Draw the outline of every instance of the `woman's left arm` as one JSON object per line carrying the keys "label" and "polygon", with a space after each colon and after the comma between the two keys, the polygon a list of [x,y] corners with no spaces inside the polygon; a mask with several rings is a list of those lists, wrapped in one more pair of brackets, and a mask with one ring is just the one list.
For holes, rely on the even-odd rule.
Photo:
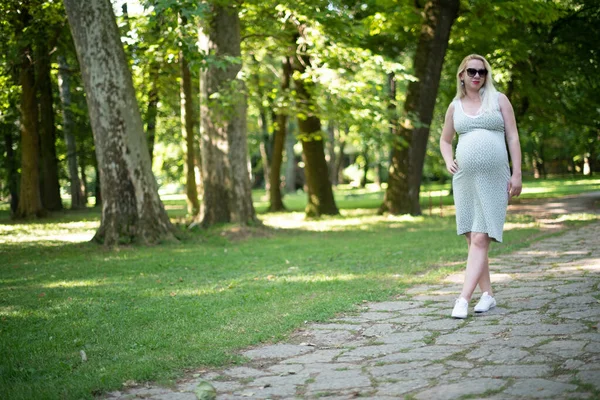
{"label": "woman's left arm", "polygon": [[518,132],[513,108],[509,100],[506,95],[499,93],[499,99],[500,109],[504,120],[506,139],[512,163],[512,175],[508,187],[509,196],[519,196],[522,190],[521,151]]}

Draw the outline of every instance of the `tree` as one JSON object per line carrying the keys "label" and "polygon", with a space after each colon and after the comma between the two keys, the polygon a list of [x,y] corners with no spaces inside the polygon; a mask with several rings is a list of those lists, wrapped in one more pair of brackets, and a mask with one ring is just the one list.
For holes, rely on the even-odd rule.
{"label": "tree", "polygon": [[58,79],[62,109],[62,128],[67,151],[67,161],[70,180],[71,208],[74,209],[85,207],[87,202],[84,193],[82,193],[78,170],[77,151],[77,147],[74,132],[74,122],[72,109],[71,92],[71,73],[67,62],[65,56],[58,56],[59,66]]}
{"label": "tree", "polygon": [[[186,177],[185,182],[188,213],[193,216],[197,215],[200,211],[195,172],[195,146],[196,138],[195,131],[196,123],[195,110],[192,95],[192,79],[188,61],[183,49],[180,49],[179,56],[181,82],[180,87],[181,115],[181,123],[182,135],[185,140],[185,157],[184,172]],[[181,17],[180,20],[182,28],[187,24],[187,17]]]}
{"label": "tree", "polygon": [[406,214],[417,215],[421,213],[419,202],[420,189],[424,160],[443,63],[451,28],[458,14],[459,0],[431,0],[424,7],[424,19],[414,59],[414,71],[418,80],[410,83],[402,115],[399,119],[395,139],[393,145],[388,185],[380,212],[389,212],[393,214]]}
{"label": "tree", "polygon": [[139,109],[137,105],[131,76],[111,5],[110,0],[91,0],[84,2],[76,0],[64,0],[65,7],[82,72],[95,142],[101,185],[103,189],[101,225],[93,240],[109,245],[124,243],[155,243],[174,238],[175,230],[171,224],[158,194],[156,182],[152,172]]}
{"label": "tree", "polygon": [[[20,116],[21,134],[21,178],[19,200],[17,211],[15,215],[18,218],[25,218],[33,216],[41,216],[45,213],[41,201],[40,184],[39,151],[38,110],[36,95],[34,67],[32,64],[33,54],[31,41],[24,37],[24,44],[21,50],[20,57],[19,81],[21,88]],[[21,11],[21,29],[28,27],[31,21],[31,16],[28,9],[24,8]]]}
{"label": "tree", "polygon": [[53,102],[52,83],[50,75],[50,49],[54,47],[59,33],[55,33],[56,38],[38,37],[36,41],[35,60],[36,58],[36,84],[39,95],[39,106],[40,118],[39,125],[41,169],[42,202],[45,209],[52,211],[61,210],[62,204],[58,174],[58,164],[56,152],[56,132]]}
{"label": "tree", "polygon": [[247,159],[246,110],[247,105],[243,81],[236,77],[241,68],[240,61],[240,23],[237,6],[211,4],[211,11],[199,33],[200,41],[200,50],[209,58],[207,66],[201,70],[201,130],[202,170],[204,190],[201,213],[198,220],[204,226],[230,222],[244,225],[258,222],[252,201]]}
{"label": "tree", "polygon": [[[299,108],[298,118],[299,134],[302,145],[305,164],[305,172],[307,191],[307,205],[305,211],[307,216],[316,217],[323,215],[337,215],[339,211],[335,202],[331,183],[329,179],[328,167],[325,157],[323,135],[321,128],[321,122],[316,112],[312,92],[314,85],[310,77],[302,76],[311,64],[310,57],[302,50],[302,46],[298,46],[296,55],[293,60],[293,67],[297,74],[294,79],[294,83],[297,96],[296,100]],[[295,37],[296,40],[302,37],[305,26],[298,25],[299,35]]]}
{"label": "tree", "polygon": [[[273,152],[270,175],[270,184],[269,199],[270,199],[269,212],[285,211],[285,207],[282,200],[281,185],[281,169],[283,158],[283,152],[286,141],[288,118],[284,109],[280,109],[276,114],[275,121],[275,127]],[[292,74],[292,62],[290,56],[284,56],[282,64],[281,95],[285,97],[289,88]],[[293,146],[292,151],[287,154],[288,158],[294,159]]]}

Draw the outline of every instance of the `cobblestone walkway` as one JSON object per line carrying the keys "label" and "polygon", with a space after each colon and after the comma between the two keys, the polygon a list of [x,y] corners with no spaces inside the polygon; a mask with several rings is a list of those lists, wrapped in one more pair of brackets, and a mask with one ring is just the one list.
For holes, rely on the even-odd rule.
{"label": "cobblestone walkway", "polygon": [[251,360],[247,365],[199,374],[179,382],[175,388],[142,387],[108,394],[108,399],[127,399],[136,398],[182,400],[196,400],[194,390],[202,380],[207,380],[217,389],[217,399],[278,399],[307,398],[348,399],[359,397],[374,399],[456,399],[461,397],[488,399],[600,399],[600,221],[541,241],[528,248],[490,260],[498,307],[485,314],[472,314],[472,308],[480,293],[475,294],[470,306],[470,316],[465,320],[455,320],[448,317],[462,284],[461,274],[450,276],[438,285],[415,287],[396,300],[382,303],[366,303],[361,313],[341,317],[322,324],[308,325],[287,343],[255,348],[242,353]]}

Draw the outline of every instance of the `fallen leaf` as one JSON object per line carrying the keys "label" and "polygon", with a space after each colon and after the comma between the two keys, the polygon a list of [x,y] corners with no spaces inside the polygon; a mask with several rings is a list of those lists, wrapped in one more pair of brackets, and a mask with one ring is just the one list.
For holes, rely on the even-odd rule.
{"label": "fallen leaf", "polygon": [[216,389],[208,382],[203,380],[197,385],[194,391],[198,400],[216,400]]}
{"label": "fallen leaf", "polygon": [[39,294],[38,297],[44,297],[47,295],[45,294],[47,293],[43,292]]}
{"label": "fallen leaf", "polygon": [[176,297],[176,292],[170,292],[170,296],[174,297],[175,295]]}

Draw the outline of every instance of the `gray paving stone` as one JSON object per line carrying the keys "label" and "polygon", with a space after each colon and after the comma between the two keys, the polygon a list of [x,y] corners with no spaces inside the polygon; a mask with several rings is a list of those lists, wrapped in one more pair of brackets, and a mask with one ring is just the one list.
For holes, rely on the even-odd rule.
{"label": "gray paving stone", "polygon": [[428,345],[430,346],[422,347],[404,352],[389,355],[375,359],[374,361],[387,363],[396,362],[402,362],[418,360],[430,360],[432,361],[444,359],[465,350],[456,346]]}
{"label": "gray paving stone", "polygon": [[546,379],[533,378],[535,379],[522,379],[518,380],[511,386],[504,391],[508,394],[529,398],[542,398],[546,399],[553,398],[563,398],[567,397],[567,393],[576,390],[577,386],[570,384],[556,382]]}
{"label": "gray paving stone", "polygon": [[582,352],[586,342],[582,341],[564,340],[555,340],[551,342],[540,346],[537,349],[537,350],[544,353],[555,355],[566,358],[573,358]]}
{"label": "gray paving stone", "polygon": [[378,337],[384,336],[396,331],[397,329],[395,325],[391,324],[376,324],[364,330],[361,334],[365,337],[369,338]]}
{"label": "gray paving stone", "polygon": [[439,319],[439,317],[433,316],[429,316],[407,315],[402,315],[404,316],[394,318],[387,320],[387,322],[399,325],[415,326],[419,326],[421,322],[431,321]]}
{"label": "gray paving stone", "polygon": [[329,323],[327,324],[311,324],[306,327],[307,330],[328,330],[326,331],[335,330],[359,331],[363,327],[359,324],[341,324]]}
{"label": "gray paving stone", "polygon": [[197,396],[193,393],[179,392],[167,392],[169,393],[165,393],[153,396],[151,398],[155,400],[197,400]]}
{"label": "gray paving stone", "polygon": [[385,377],[389,375],[394,375],[400,378],[400,374],[408,370],[415,369],[420,369],[431,363],[427,361],[414,361],[416,362],[411,362],[395,364],[390,364],[379,366],[371,367],[367,367],[366,370],[372,377],[378,378]]}
{"label": "gray paving stone", "polygon": [[267,375],[264,371],[253,368],[246,367],[242,366],[243,367],[236,367],[223,371],[223,374],[229,376],[236,378],[246,378],[253,377],[251,378]]}
{"label": "gray paving stone", "polygon": [[542,377],[552,371],[551,366],[547,365],[499,365],[495,366],[486,366],[475,368],[467,374],[468,376],[477,378],[484,377],[491,377],[495,378],[499,377],[506,378],[510,377],[519,378],[525,378]]}
{"label": "gray paving stone", "polygon": [[309,346],[302,346],[290,344],[275,344],[277,345],[272,345],[247,351],[241,354],[247,357],[254,360],[259,359],[263,359],[282,358],[294,356],[306,353],[315,350]]}
{"label": "gray paving stone", "polygon": [[392,302],[370,303],[368,306],[370,310],[375,311],[384,311],[393,312],[405,310],[407,309],[421,307],[424,303],[417,301],[396,301]]}
{"label": "gray paving stone", "polygon": [[482,346],[466,354],[465,357],[470,360],[476,360],[482,362],[489,362],[499,364],[503,364],[523,360],[530,356],[530,353],[524,350],[512,347],[497,347],[487,345],[489,346]]}
{"label": "gray paving stone", "polygon": [[270,387],[289,386],[293,386],[302,385],[310,377],[308,373],[303,373],[287,375],[282,375],[266,376],[254,379],[253,381],[248,384],[248,386],[253,387]]}
{"label": "gray paving stone", "polygon": [[325,371],[321,373],[316,377],[314,382],[307,385],[307,392],[311,392],[341,390],[369,387],[371,386],[371,382],[369,378],[364,375],[360,370],[342,370],[340,371]]}
{"label": "gray paving stone", "polygon": [[[447,372],[447,367],[441,364],[435,364],[424,366],[416,366],[421,363],[417,363],[397,364],[393,364],[371,368],[369,372],[375,377],[390,376],[396,377],[398,379],[430,379],[437,378]],[[406,364],[415,365],[415,367],[408,368]]]}
{"label": "gray paving stone", "polygon": [[502,320],[502,323],[508,325],[525,325],[540,324],[544,316],[537,311],[524,311],[520,312],[517,312],[506,315]]}
{"label": "gray paving stone", "polygon": [[448,384],[442,383],[434,387],[418,393],[414,396],[417,399],[428,400],[432,399],[441,400],[448,400],[460,398],[460,397],[470,395],[476,395],[484,393],[490,390],[499,390],[506,384],[506,380],[484,378],[470,381],[468,385],[463,382]]}
{"label": "gray paving stone", "polygon": [[567,359],[560,367],[561,369],[572,370],[576,370],[580,367],[586,363],[584,361],[572,359]]}
{"label": "gray paving stone", "polygon": [[301,335],[303,341],[313,344],[319,347],[328,347],[337,346],[347,342],[355,336],[356,332],[352,331],[340,330],[313,330],[311,331],[303,332],[302,337]]}
{"label": "gray paving stone", "polygon": [[312,353],[296,357],[289,358],[281,362],[286,363],[311,364],[319,363],[323,363],[332,362],[334,358],[342,354],[344,350],[340,349],[325,349],[323,350],[318,350]]}
{"label": "gray paving stone", "polygon": [[420,329],[429,330],[439,331],[448,330],[453,330],[460,326],[464,322],[460,320],[456,319],[443,318],[445,319],[438,319],[426,322],[420,323]]}
{"label": "gray paving stone", "polygon": [[392,345],[383,345],[365,346],[354,349],[342,354],[338,357],[338,361],[343,362],[349,362],[360,361],[366,358],[377,357],[398,352],[401,350],[398,345],[394,344]]}
{"label": "gray paving stone", "polygon": [[[217,394],[222,393],[228,392],[232,392],[240,389],[243,385],[238,382],[232,381],[212,381],[211,384],[216,390]],[[182,389],[189,389],[186,391],[193,392],[197,385],[193,385],[195,386],[188,388],[182,387]]]}
{"label": "gray paving stone", "polygon": [[388,344],[397,345],[399,349],[404,349],[409,348],[420,347],[422,344],[422,340],[423,340],[431,336],[431,332],[425,331],[411,331],[407,332],[402,332],[389,334],[384,336],[377,339],[383,343]]}
{"label": "gray paving stone", "polygon": [[592,385],[597,389],[595,390],[600,390],[600,369],[594,369],[596,370],[592,370],[580,371],[576,376],[581,382]]}
{"label": "gray paving stone", "polygon": [[392,383],[384,383],[379,385],[378,388],[377,395],[384,395],[393,396],[394,398],[398,398],[398,396],[411,392],[418,389],[423,388],[428,386],[428,381],[424,379],[413,379],[411,380],[402,380],[398,382]]}
{"label": "gray paving stone", "polygon": [[488,334],[477,334],[461,333],[459,331],[455,333],[443,334],[435,339],[436,344],[443,345],[462,345],[481,344],[492,337]]}
{"label": "gray paving stone", "polygon": [[567,323],[554,325],[550,324],[537,324],[530,326],[514,326],[511,331],[511,334],[515,336],[553,335],[567,335],[586,331],[588,328],[583,324],[575,322]]}

